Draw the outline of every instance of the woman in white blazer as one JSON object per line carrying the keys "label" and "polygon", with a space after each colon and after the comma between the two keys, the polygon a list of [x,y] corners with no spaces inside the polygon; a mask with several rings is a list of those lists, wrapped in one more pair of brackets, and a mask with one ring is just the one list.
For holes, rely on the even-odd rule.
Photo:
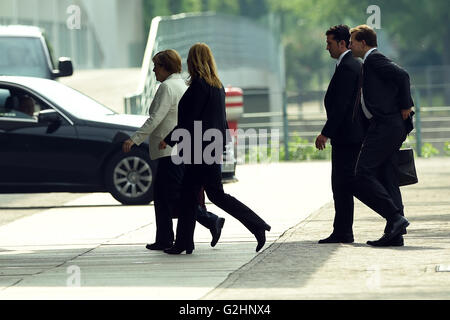
{"label": "woman in white blazer", "polygon": [[[153,70],[157,80],[161,83],[149,108],[149,117],[140,129],[135,132],[131,137],[123,143],[123,151],[128,153],[134,144],[139,145],[149,138],[149,152],[151,160],[157,160],[157,167],[154,185],[154,203],[156,222],[156,238],[155,243],[145,246],[151,250],[163,250],[173,245],[174,237],[172,219],[181,208],[178,207],[182,180],[184,173],[184,165],[173,163],[171,158],[172,148],[169,147],[163,150],[159,150],[159,142],[167,136],[177,124],[178,110],[178,103],[187,89],[187,85],[181,76],[181,58],[175,50],[168,49],[157,53],[153,58],[154,66]],[[218,240],[224,222],[224,218],[219,218],[215,215],[199,208],[197,212],[199,222],[212,232],[214,246]]]}

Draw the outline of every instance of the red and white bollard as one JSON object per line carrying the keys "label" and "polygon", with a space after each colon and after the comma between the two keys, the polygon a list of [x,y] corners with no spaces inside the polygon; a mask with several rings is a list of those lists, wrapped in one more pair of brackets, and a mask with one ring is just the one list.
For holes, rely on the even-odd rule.
{"label": "red and white bollard", "polygon": [[224,179],[236,180],[235,175],[235,171],[237,160],[237,137],[238,121],[241,116],[243,112],[243,90],[239,88],[229,86],[225,88],[226,97],[225,99],[226,109],[226,113],[228,125],[232,138],[233,144],[231,148],[228,148],[228,152],[232,152],[232,155],[226,158],[231,158],[234,160],[231,162],[224,162],[222,169],[222,175]]}
{"label": "red and white bollard", "polygon": [[225,88],[226,98],[225,97],[227,121],[229,128],[234,131],[237,130],[238,121],[241,116],[243,112],[243,91],[239,88],[230,86]]}

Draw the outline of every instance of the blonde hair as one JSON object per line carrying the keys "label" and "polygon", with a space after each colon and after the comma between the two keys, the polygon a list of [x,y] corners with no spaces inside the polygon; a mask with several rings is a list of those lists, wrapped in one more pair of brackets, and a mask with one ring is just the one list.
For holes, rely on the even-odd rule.
{"label": "blonde hair", "polygon": [[187,62],[188,70],[190,77],[188,84],[190,85],[194,79],[203,79],[210,85],[219,88],[223,87],[221,82],[218,76],[216,64],[211,50],[205,43],[197,43],[191,47],[188,54]]}
{"label": "blonde hair", "polygon": [[350,28],[350,33],[353,34],[355,33],[355,39],[360,42],[364,40],[368,46],[372,47],[376,47],[378,46],[377,41],[377,35],[373,28],[367,25],[363,24],[358,26],[351,29]]}
{"label": "blonde hair", "polygon": [[158,64],[164,68],[167,72],[172,73],[179,73],[182,71],[181,58],[177,51],[176,51],[172,49],[168,49],[168,50],[161,51],[156,54],[152,59],[152,61],[156,64]]}

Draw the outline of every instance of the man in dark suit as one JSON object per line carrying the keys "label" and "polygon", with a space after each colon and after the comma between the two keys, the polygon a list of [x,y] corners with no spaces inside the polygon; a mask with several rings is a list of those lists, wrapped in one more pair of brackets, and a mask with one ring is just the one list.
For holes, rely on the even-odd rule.
{"label": "man in dark suit", "polygon": [[406,138],[405,120],[409,117],[413,103],[410,92],[410,82],[408,73],[386,57],[377,50],[377,37],[375,31],[367,25],[361,25],[351,29],[351,40],[350,47],[354,56],[363,58],[363,75],[354,110],[355,117],[361,116],[368,119],[369,123],[367,131],[357,163],[355,171],[355,196],[380,215],[387,221],[383,236],[379,240],[366,242],[371,246],[400,246],[404,244],[402,235],[406,233],[406,227],[410,224],[404,216],[402,199],[396,176],[397,164],[397,152]]}
{"label": "man in dark suit", "polygon": [[328,238],[320,240],[319,243],[350,243],[354,241],[352,227],[353,222],[354,204],[351,184],[353,180],[355,167],[363,137],[363,131],[361,123],[352,121],[353,107],[356,98],[361,67],[361,62],[353,57],[352,53],[348,48],[350,40],[350,28],[345,25],[339,25],[331,28],[326,32],[327,40],[327,48],[331,57],[337,60],[335,72],[330,82],[324,101],[327,114],[327,121],[315,143],[317,148],[321,150],[325,147],[327,140],[331,139],[332,151],[332,188],[334,201],[335,213],[332,233]]}

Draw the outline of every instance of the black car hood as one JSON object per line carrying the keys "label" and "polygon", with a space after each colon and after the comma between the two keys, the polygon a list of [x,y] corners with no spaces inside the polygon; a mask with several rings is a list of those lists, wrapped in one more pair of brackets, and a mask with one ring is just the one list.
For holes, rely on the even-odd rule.
{"label": "black car hood", "polygon": [[130,129],[130,128],[134,130],[140,128],[145,122],[148,118],[148,116],[141,115],[119,114],[110,114],[112,115],[97,116],[93,119],[85,120],[85,122],[93,126],[110,128],[119,129]]}

